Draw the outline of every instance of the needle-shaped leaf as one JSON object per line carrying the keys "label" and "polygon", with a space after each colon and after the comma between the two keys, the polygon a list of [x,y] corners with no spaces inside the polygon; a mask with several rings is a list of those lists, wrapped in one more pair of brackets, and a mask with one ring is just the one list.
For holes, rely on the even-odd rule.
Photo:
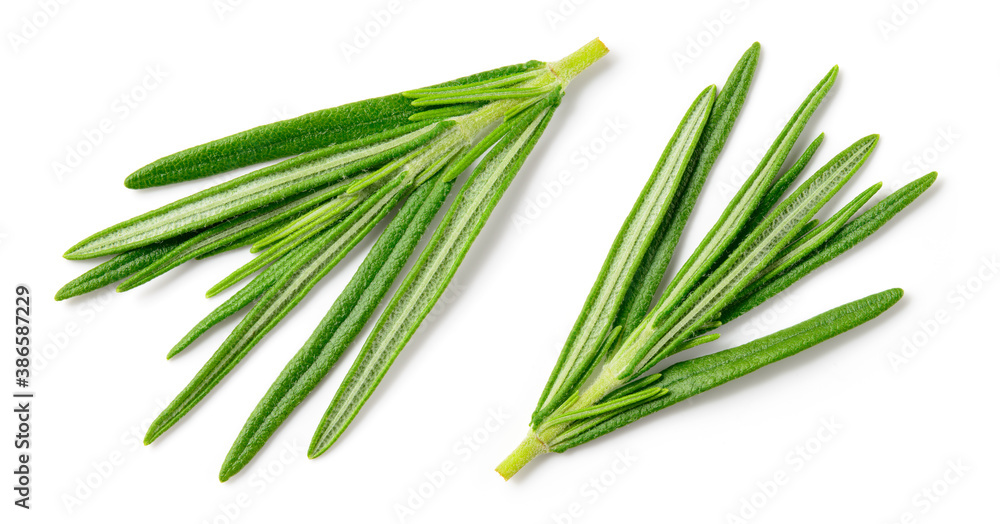
{"label": "needle-shaped leaf", "polygon": [[472,102],[488,101],[506,99],[532,98],[547,93],[550,88],[544,87],[535,87],[533,88],[511,88],[470,92],[459,94],[420,97],[414,100],[412,104],[418,107],[447,104],[462,104]]}
{"label": "needle-shaped leaf", "polygon": [[427,110],[412,115],[408,118],[412,122],[423,122],[427,121],[445,119],[469,113],[480,106],[474,104],[455,104]]}
{"label": "needle-shaped leaf", "polygon": [[70,249],[64,256],[71,259],[80,259],[116,253],[146,245],[215,224],[249,211],[336,182],[361,171],[379,165],[430,140],[449,127],[449,123],[406,126],[381,135],[346,144],[314,151],[261,169],[215,186],[116,225],[89,237]]}
{"label": "needle-shaped leaf", "polygon": [[759,278],[766,281],[779,274],[806,256],[831,237],[873,196],[881,187],[881,181],[867,189],[822,224],[817,225],[807,224],[805,228],[809,231],[803,234],[783,250],[781,256],[767,267]]}
{"label": "needle-shaped leaf", "polygon": [[[130,188],[145,188],[196,179],[259,163],[361,139],[407,125],[413,115],[423,112],[412,105],[404,94],[394,94],[321,110],[278,122],[260,126],[169,155],[140,168],[126,179],[125,185]],[[427,89],[447,90],[465,87],[486,85],[498,79],[504,80],[523,74],[537,75],[544,64],[537,61],[503,67],[450,81]],[[469,104],[451,115],[467,113],[477,108],[481,104]],[[423,119],[445,118],[444,114]]]}
{"label": "needle-shaped leaf", "polygon": [[279,203],[246,213],[202,232],[183,242],[151,264],[132,276],[116,288],[120,293],[144,284],[190,260],[237,246],[245,245],[257,234],[275,225],[291,219],[331,198],[343,189],[343,182],[283,203]]}
{"label": "needle-shaped leaf", "polygon": [[636,405],[596,425],[585,432],[552,447],[550,451],[561,452],[591,440],[664,408],[750,373],[767,365],[798,353],[875,318],[895,304],[904,295],[901,289],[890,289],[835,308],[803,322],[740,346],[675,364],[659,372],[659,379],[651,382],[646,386],[668,389],[666,395]]}
{"label": "needle-shaped leaf", "polygon": [[630,394],[619,396],[613,399],[602,402],[589,407],[573,411],[547,419],[545,423],[539,427],[537,431],[544,431],[547,427],[574,422],[578,420],[590,418],[624,410],[636,404],[640,404],[649,400],[663,396],[669,393],[667,389],[653,386]]}
{"label": "needle-shaped leaf", "polygon": [[135,249],[115,256],[111,259],[91,269],[63,286],[54,297],[58,301],[90,292],[126,278],[139,272],[176,248],[184,238],[179,238]]}
{"label": "needle-shaped leaf", "polygon": [[748,222],[748,226],[752,228],[756,224],[780,201],[783,195],[805,169],[826,136],[821,132],[808,146],[792,166],[774,182],[769,190],[758,205],[756,210]]}
{"label": "needle-shaped leaf", "polygon": [[328,449],[347,427],[372,393],[394,360],[445,289],[471,245],[545,128],[561,96],[561,91],[555,90],[548,101],[526,111],[516,118],[517,124],[490,151],[474,171],[451,206],[417,261],[393,296],[336,394],[314,435],[308,453],[310,457],[318,456]]}
{"label": "needle-shaped leaf", "polygon": [[656,383],[660,380],[661,374],[657,373],[653,373],[636,379],[621,386],[607,395],[601,400],[602,402],[619,398],[629,395]]}
{"label": "needle-shaped leaf", "polygon": [[437,96],[454,95],[495,89],[525,82],[539,76],[543,71],[543,64],[536,61],[537,67],[510,74],[476,82],[464,83],[460,85],[444,85],[436,87],[423,88],[405,91],[401,93],[404,97],[417,99],[429,96]]}

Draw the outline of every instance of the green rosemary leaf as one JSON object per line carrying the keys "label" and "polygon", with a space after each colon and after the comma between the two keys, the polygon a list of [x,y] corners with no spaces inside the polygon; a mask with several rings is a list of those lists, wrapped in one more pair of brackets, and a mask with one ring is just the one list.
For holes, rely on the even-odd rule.
{"label": "green rosemary leaf", "polygon": [[115,256],[111,259],[91,269],[63,286],[55,295],[55,300],[59,301],[90,292],[128,277],[139,272],[173,250],[183,239],[178,238],[135,249]]}
{"label": "green rosemary leaf", "polygon": [[232,243],[226,243],[199,255],[195,256],[194,260],[201,260],[209,258],[219,254],[250,245],[256,240],[273,231],[276,227],[280,227],[279,223],[265,228],[261,231]]}
{"label": "green rosemary leaf", "polygon": [[688,109],[663,152],[653,172],[620,231],[562,351],[539,402],[534,419],[539,419],[553,412],[575,391],[593,363],[604,339],[612,328],[620,305],[670,204],[677,194],[678,186],[701,135],[714,102],[715,87],[711,86],[701,92]]}
{"label": "green rosemary leaf", "polygon": [[534,88],[512,88],[474,92],[444,96],[428,96],[415,99],[411,104],[417,107],[422,107],[435,105],[454,104],[459,104],[506,99],[532,98],[547,93],[548,88],[542,87]]}
{"label": "green rosemary leaf", "polygon": [[393,296],[336,394],[314,435],[308,453],[309,458],[319,456],[335,442],[360,410],[409,339],[445,289],[477,235],[542,133],[561,97],[561,90],[554,90],[547,102],[521,114],[512,130],[498,142],[477,167],[444,217],[417,261]]}
{"label": "green rosemary leaf", "polygon": [[721,335],[714,333],[708,333],[710,334],[695,335],[685,340],[675,349],[675,353],[687,350],[698,346],[707,343],[717,340]]}
{"label": "green rosemary leaf", "polygon": [[[169,155],[140,168],[126,179],[125,186],[131,188],[145,188],[196,179],[251,165],[357,140],[407,125],[412,116],[420,112],[403,94],[394,94],[312,112],[298,117],[260,126]],[[444,90],[487,83],[495,79],[505,79],[526,72],[537,74],[544,64],[536,60],[525,63],[503,67],[450,81],[428,89]],[[471,104],[462,108],[458,114],[470,112],[481,105]],[[429,118],[446,118],[443,114]]]}
{"label": "green rosemary leaf", "polygon": [[[265,236],[254,241],[251,248],[250,253],[258,253],[270,245],[286,237],[291,233],[298,231],[315,224],[325,216],[330,214],[333,207],[338,212],[342,212],[348,207],[345,203],[344,195],[339,194],[334,197],[300,215],[289,220]],[[341,183],[347,185],[351,181],[345,181]]]}
{"label": "green rosemary leaf", "polygon": [[543,431],[551,426],[573,422],[579,420],[621,411],[633,406],[664,396],[668,393],[668,389],[653,386],[631,394],[618,396],[614,399],[599,403],[589,407],[569,412],[549,419],[543,424],[539,426],[538,431]]}
{"label": "green rosemary leaf", "polygon": [[825,133],[820,133],[806,148],[802,154],[791,167],[774,182],[768,192],[762,199],[757,209],[748,224],[752,225],[758,223],[780,200],[784,194],[808,165],[817,150],[822,143],[825,137]]}
{"label": "green rosemary leaf", "polygon": [[423,88],[401,92],[404,97],[411,98],[420,98],[432,95],[442,96],[447,95],[454,95],[505,87],[527,81],[537,77],[541,74],[545,65],[540,62],[535,62],[536,67],[507,75],[485,80],[458,85]]}
{"label": "green rosemary leaf", "polygon": [[[204,177],[250,165],[361,139],[375,133],[384,132],[409,123],[407,118],[414,112],[407,101],[397,94],[344,105],[261,126],[178,152],[148,164],[127,177],[124,185],[129,188],[138,189],[165,185]],[[341,121],[348,125],[339,125]]]}
{"label": "green rosemary leaf", "polygon": [[220,471],[220,480],[225,481],[243,468],[256,454],[268,439],[329,371],[363,327],[398,275],[449,193],[454,180],[437,180],[419,186],[409,198],[379,238],[353,277],[305,344],[288,363],[249,417],[232,446]]}
{"label": "green rosemary leaf", "polygon": [[809,231],[802,234],[790,245],[783,250],[781,256],[769,265],[764,271],[764,275],[758,278],[766,281],[779,274],[809,254],[832,236],[873,196],[882,186],[881,181],[864,191],[821,225],[814,225],[813,220],[802,229]]}
{"label": "green rosemary leaf", "polygon": [[342,145],[310,152],[223,183],[106,229],[82,241],[68,251],[64,256],[71,259],[87,258],[120,252],[212,225],[259,207],[283,200],[299,193],[332,184],[360,171],[381,164],[434,138],[453,125],[450,121],[435,124],[406,126],[381,135]]}
{"label": "green rosemary leaf", "polygon": [[805,238],[811,235],[813,231],[819,224],[819,219],[812,219],[805,225],[800,233],[800,236],[795,239],[796,243]]}
{"label": "green rosemary leaf", "polygon": [[930,187],[936,179],[937,173],[933,172],[906,185],[848,223],[819,249],[780,275],[769,281],[759,281],[742,293],[739,298],[724,309],[721,314],[720,321],[725,324],[747,312],[786,289],[792,284],[822,265],[850,249],[876,231]]}
{"label": "green rosemary leaf", "polygon": [[194,236],[163,255],[158,260],[132,276],[116,288],[120,293],[144,284],[190,260],[217,252],[221,249],[241,245],[257,233],[266,230],[272,226],[293,218],[331,198],[343,188],[344,184],[340,183],[304,196],[249,212],[222,223]]}
{"label": "green rosemary leaf", "polygon": [[292,221],[251,245],[250,253],[259,253],[272,246],[276,243],[287,243],[299,235],[320,229],[325,225],[330,225],[345,214],[361,200],[357,195],[342,195],[336,199],[329,201]]}
{"label": "green rosemary leaf", "polygon": [[540,95],[533,98],[529,98],[520,102],[513,107],[507,110],[504,115],[504,120],[509,120],[520,114],[524,110],[543,100],[545,95]]}
{"label": "green rosemary leaf", "polygon": [[658,382],[661,376],[660,372],[637,378],[636,379],[616,389],[604,397],[601,402],[603,402],[616,399],[636,392]]}
{"label": "green rosemary leaf", "polygon": [[666,407],[745,375],[772,363],[793,355],[875,318],[895,304],[902,296],[903,292],[899,289],[890,289],[835,308],[796,325],[737,347],[675,364],[660,372],[660,378],[650,386],[669,389],[666,395],[635,406],[597,425],[586,432],[552,447],[550,451],[561,452],[591,440]]}
{"label": "green rosemary leaf", "polygon": [[479,107],[477,104],[455,104],[423,111],[414,114],[409,117],[410,122],[422,122],[432,120],[444,119],[466,114]]}

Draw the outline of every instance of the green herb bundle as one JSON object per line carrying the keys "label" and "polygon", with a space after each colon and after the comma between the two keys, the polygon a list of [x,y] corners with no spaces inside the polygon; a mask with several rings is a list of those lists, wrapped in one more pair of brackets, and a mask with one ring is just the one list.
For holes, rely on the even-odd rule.
{"label": "green herb bundle", "polygon": [[458,175],[480,160],[385,310],[317,430],[309,454],[312,458],[326,451],[355,416],[450,281],[478,233],[546,127],[571,80],[608,52],[597,39],[562,60],[548,63],[533,61],[489,71],[434,86],[362,101],[263,126],[176,153],[145,166],[126,178],[128,188],[143,188],[191,180],[258,163],[296,155],[113,226],[84,239],[63,255],[71,260],[110,255],[114,257],[64,286],[56,296],[58,301],[120,281],[119,292],[137,287],[188,261],[247,246],[258,255],[208,290],[209,297],[245,279],[252,278],[190,331],[169,352],[168,359],[183,350],[215,324],[247,308],[243,318],[191,382],[153,422],[145,438],[147,445],[169,429],[210,392],[301,299],[392,211],[397,210],[352,279],[303,347],[291,360],[254,411],[225,461],[220,476],[223,481],[240,470],[328,371],[374,313],[452,189]]}
{"label": "green herb bundle", "polygon": [[[787,170],[781,170],[807,122],[834,83],[838,71],[835,66],[805,99],[706,236],[671,278],[665,278],[675,248],[704,183],[727,138],[748,93],[760,52],[756,43],[744,55],[717,96],[714,85],[705,89],[689,108],[620,231],[558,359],[531,418],[529,435],[496,469],[506,480],[541,453],[566,451],[652,413],[796,353],[876,317],[898,301],[903,291],[892,289],[846,304],[782,331],[731,349],[654,369],[667,357],[718,338],[718,328],[766,301],[809,272],[860,242],[925,191],[937,176],[933,172],[913,182],[859,214],[882,184],[874,184],[821,223],[813,218],[863,165],[879,139],[868,135],[846,148],[789,193],[794,180],[802,173],[821,142],[821,134]],[[661,283],[667,284],[656,302],[654,296]]]}

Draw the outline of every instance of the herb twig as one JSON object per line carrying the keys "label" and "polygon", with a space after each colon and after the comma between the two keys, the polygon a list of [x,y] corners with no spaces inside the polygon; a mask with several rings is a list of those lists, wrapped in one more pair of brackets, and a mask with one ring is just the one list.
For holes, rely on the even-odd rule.
{"label": "herb twig", "polygon": [[[822,140],[822,134],[784,174],[780,170],[810,118],[832,86],[839,71],[835,66],[805,99],[701,243],[668,281],[658,300],[652,298],[664,279],[676,244],[703,183],[738,114],[751,81],[760,47],[754,44],[737,64],[717,99],[705,108],[703,91],[682,120],[620,232],[545,387],[531,420],[529,435],[496,469],[507,479],[540,453],[563,451],[604,434],[658,410],[798,352],[880,315],[903,295],[895,288],[834,309],[810,320],[738,347],[656,369],[666,357],[719,338],[713,331],[776,294],[808,272],[839,255],[877,229],[929,187],[936,175],[932,174],[915,181],[852,220],[882,186],[877,182],[822,222],[814,218],[859,170],[879,142],[877,135],[864,136],[838,154],[787,195],[783,196],[806,166]],[[710,111],[706,125],[691,126],[692,116]],[[692,141],[699,142],[694,154],[684,153]],[[675,184],[675,191],[657,190]]]}
{"label": "herb twig", "polygon": [[207,291],[210,297],[247,278],[251,280],[192,329],[167,355],[173,358],[220,321],[246,309],[242,319],[199,372],[151,425],[144,442],[157,440],[199,403],[375,226],[399,208],[358,271],[319,326],[258,405],[227,458],[219,477],[225,480],[247,464],[271,434],[329,370],[365,324],[400,272],[463,171],[480,161],[386,309],[318,431],[309,456],[321,454],[348,425],[448,284],[485,222],[546,127],[571,80],[608,51],[597,39],[561,60],[548,63],[533,61],[485,72],[442,84],[351,104],[246,131],[165,157],[133,173],[125,182],[128,187],[141,188],[189,180],[264,161],[296,155],[102,230],[71,247],[64,256],[72,260],[116,255],[62,288],[56,298],[62,300],[122,280],[118,291],[133,289],[189,261],[248,245],[257,256]]}

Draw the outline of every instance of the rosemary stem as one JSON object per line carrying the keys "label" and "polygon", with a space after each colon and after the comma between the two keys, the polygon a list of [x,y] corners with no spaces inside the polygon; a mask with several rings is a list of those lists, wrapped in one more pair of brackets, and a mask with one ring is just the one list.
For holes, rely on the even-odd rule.
{"label": "rosemary stem", "polygon": [[549,64],[549,69],[560,81],[564,87],[576,76],[608,53],[608,49],[597,37],[595,39],[586,44],[576,51],[560,60]]}
{"label": "rosemary stem", "polygon": [[529,433],[525,438],[511,454],[499,464],[496,470],[505,480],[508,480],[524,466],[539,455],[548,451],[545,445],[536,435],[534,431],[529,431]]}

